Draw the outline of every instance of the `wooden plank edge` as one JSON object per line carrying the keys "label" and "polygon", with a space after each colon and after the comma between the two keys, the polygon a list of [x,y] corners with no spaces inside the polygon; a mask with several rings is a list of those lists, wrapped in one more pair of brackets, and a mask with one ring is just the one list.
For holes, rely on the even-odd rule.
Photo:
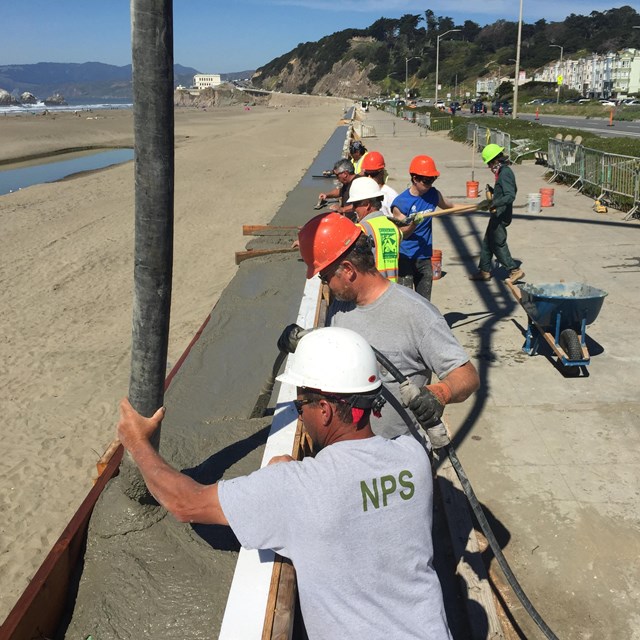
{"label": "wooden plank edge", "polygon": [[438,469],[436,479],[441,495],[452,547],[457,563],[456,571],[462,583],[462,590],[467,612],[467,618],[472,635],[470,640],[506,639],[501,619],[497,611],[497,604],[489,582],[487,570],[482,561],[480,548],[469,509],[468,501],[455,471],[449,460],[445,458]]}
{"label": "wooden plank edge", "polygon": [[108,462],[103,472],[89,492],[16,603],[0,629],[0,640],[30,640],[35,637],[54,637],[66,602],[68,586],[84,544],[88,523],[94,507],[107,482],[117,475],[124,450],[120,445]]}
{"label": "wooden plank edge", "polygon": [[[65,605],[70,580],[81,553],[84,543],[89,520],[94,506],[108,481],[117,475],[124,450],[117,439],[110,443],[97,464],[98,476],[89,492],[75,513],[23,592],[0,628],[0,640],[30,640],[36,637],[53,637],[59,624]],[[201,336],[210,319],[210,313],[200,327],[166,378],[164,385],[166,391],[188,356],[192,348]]]}

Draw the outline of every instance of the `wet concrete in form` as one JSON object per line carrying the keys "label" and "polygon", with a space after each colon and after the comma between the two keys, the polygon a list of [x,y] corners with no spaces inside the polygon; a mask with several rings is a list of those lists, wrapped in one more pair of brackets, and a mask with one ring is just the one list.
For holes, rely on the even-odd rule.
{"label": "wet concrete in form", "polygon": [[[124,638],[139,636],[174,639],[218,637],[239,546],[229,527],[194,526],[178,523],[161,508],[151,505],[140,505],[128,499],[123,474],[110,483],[97,504],[90,525],[84,566],[74,607],[65,638]],[[213,309],[201,335],[169,387],[165,399],[167,412],[162,429],[160,452],[169,462],[203,482],[210,483],[250,472],[259,468],[271,418],[248,419],[277,355],[277,340],[283,327],[295,320],[305,282],[305,267],[296,253],[253,258],[242,263],[237,273]],[[318,212],[313,210],[319,192],[333,186],[333,180],[315,178],[341,157],[349,126],[339,125],[299,183],[289,194],[271,224],[284,226],[301,225]],[[291,236],[253,239],[248,245],[255,248],[290,246]]]}

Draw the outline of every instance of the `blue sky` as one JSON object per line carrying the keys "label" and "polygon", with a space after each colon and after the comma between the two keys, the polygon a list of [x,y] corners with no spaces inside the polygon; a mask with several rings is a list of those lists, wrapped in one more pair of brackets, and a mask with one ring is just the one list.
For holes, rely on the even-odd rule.
{"label": "blue sky", "polygon": [[[519,0],[437,0],[422,4],[412,0],[225,0],[174,0],[174,62],[205,72],[221,73],[254,69],[291,50],[300,42],[312,41],[346,28],[365,28],[381,17],[397,18],[406,13],[421,14],[429,8],[438,16],[451,16],[457,24],[469,18],[482,26],[500,19],[518,21]],[[0,56],[0,65],[45,62],[83,62],[94,61],[117,65],[130,63],[130,0],[109,0],[103,3],[92,0],[7,0],[0,11],[3,44]],[[588,14],[593,10],[602,11],[634,2],[585,2],[581,0],[523,0],[523,21],[532,23],[542,18],[552,21],[562,20],[571,13]]]}

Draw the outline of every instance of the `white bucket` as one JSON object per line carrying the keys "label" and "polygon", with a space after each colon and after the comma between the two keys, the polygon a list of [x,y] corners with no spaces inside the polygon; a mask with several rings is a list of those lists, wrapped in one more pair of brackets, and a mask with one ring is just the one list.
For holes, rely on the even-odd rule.
{"label": "white bucket", "polygon": [[541,193],[529,193],[527,199],[528,209],[528,213],[532,214],[536,214],[541,212]]}

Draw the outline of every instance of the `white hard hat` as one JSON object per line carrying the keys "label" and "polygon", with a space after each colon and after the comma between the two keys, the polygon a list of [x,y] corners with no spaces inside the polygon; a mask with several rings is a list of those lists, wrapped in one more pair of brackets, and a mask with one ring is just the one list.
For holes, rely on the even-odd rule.
{"label": "white hard hat", "polygon": [[370,177],[360,177],[352,181],[349,193],[349,198],[346,203],[351,203],[369,199],[373,199],[384,196],[384,194],[376,181]]}
{"label": "white hard hat", "polygon": [[369,393],[382,387],[375,355],[371,347],[363,337],[351,330],[338,327],[327,327],[312,331],[301,338],[286,371],[276,378],[278,381],[301,387],[319,390],[326,393],[349,394]]}

